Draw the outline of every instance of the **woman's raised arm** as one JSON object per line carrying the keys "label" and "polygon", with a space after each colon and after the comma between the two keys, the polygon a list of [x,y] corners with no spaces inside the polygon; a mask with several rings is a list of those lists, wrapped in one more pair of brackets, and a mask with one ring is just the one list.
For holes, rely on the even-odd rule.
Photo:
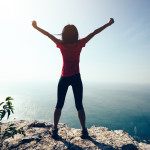
{"label": "woman's raised arm", "polygon": [[37,26],[37,25],[36,21],[32,21],[32,26],[40,32],[47,36],[55,43],[59,40],[58,39],[46,31]]}
{"label": "woman's raised arm", "polygon": [[99,33],[107,27],[113,24],[114,23],[114,19],[112,18],[110,18],[109,22],[106,24],[97,29],[93,32],[89,34],[89,35],[85,37],[86,43],[97,34]]}

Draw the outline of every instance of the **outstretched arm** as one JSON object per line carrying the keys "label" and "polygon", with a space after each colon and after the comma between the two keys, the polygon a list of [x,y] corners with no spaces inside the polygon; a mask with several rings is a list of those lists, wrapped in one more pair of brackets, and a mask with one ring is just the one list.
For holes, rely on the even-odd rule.
{"label": "outstretched arm", "polygon": [[47,36],[55,43],[59,40],[58,39],[46,31],[37,26],[37,25],[36,21],[32,21],[32,26],[40,32]]}
{"label": "outstretched arm", "polygon": [[112,18],[110,18],[109,22],[106,24],[97,29],[93,32],[89,34],[89,35],[85,37],[86,43],[97,34],[99,33],[107,27],[113,24],[114,23],[114,19]]}

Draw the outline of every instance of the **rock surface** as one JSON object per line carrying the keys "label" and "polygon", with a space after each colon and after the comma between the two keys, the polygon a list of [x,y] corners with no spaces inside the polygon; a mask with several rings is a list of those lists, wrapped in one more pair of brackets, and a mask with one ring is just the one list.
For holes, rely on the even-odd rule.
{"label": "rock surface", "polygon": [[11,124],[13,123],[18,128],[23,127],[24,130],[26,134],[26,136],[24,136],[20,134],[15,135],[14,138],[8,138],[4,140],[3,145],[1,149],[4,150],[18,150],[22,149],[22,150],[26,149],[31,150],[35,149],[38,150],[55,150],[53,149],[62,150],[115,150],[150,150],[150,144],[143,143],[139,143],[133,139],[130,135],[122,130],[108,130],[108,128],[104,127],[98,127],[92,126],[92,127],[88,129],[89,135],[90,137],[87,139],[81,139],[80,136],[80,129],[78,129],[72,128],[64,124],[59,124],[58,127],[59,128],[58,132],[59,136],[58,140],[54,140],[51,136],[51,131],[53,124],[48,122],[40,121],[29,121],[22,120],[18,121],[11,121],[7,123],[2,124],[1,126],[2,130],[3,130]]}

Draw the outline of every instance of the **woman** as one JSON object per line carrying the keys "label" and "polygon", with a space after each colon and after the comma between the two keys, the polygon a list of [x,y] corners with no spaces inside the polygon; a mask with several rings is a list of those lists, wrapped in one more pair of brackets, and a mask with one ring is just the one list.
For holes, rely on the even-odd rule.
{"label": "woman", "polygon": [[82,39],[78,39],[78,32],[77,28],[73,25],[67,25],[63,28],[62,35],[62,40],[58,39],[51,34],[37,26],[36,20],[32,22],[33,27],[42,33],[47,36],[56,44],[57,48],[59,48],[62,54],[63,60],[63,66],[60,79],[58,84],[57,99],[57,103],[54,112],[54,125],[52,135],[53,139],[58,137],[58,130],[57,126],[61,115],[61,111],[63,107],[65,99],[66,94],[69,86],[71,85],[73,90],[75,101],[76,108],[78,113],[78,115],[82,129],[81,136],[83,139],[88,137],[88,132],[85,123],[85,117],[86,119],[84,108],[82,102],[83,93],[83,89],[82,82],[80,74],[79,65],[80,54],[82,49],[89,40],[97,34],[99,33],[107,27],[113,24],[115,19],[111,18],[110,18],[109,22],[101,27],[97,29],[84,38]]}

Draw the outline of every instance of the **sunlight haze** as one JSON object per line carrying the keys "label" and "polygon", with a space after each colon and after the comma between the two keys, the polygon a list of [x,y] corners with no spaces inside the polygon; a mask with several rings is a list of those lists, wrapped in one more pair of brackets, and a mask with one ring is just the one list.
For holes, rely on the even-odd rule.
{"label": "sunlight haze", "polygon": [[94,37],[82,50],[80,57],[80,72],[84,82],[110,82],[131,83],[150,84],[150,27],[150,0],[145,0],[141,1],[133,0],[122,1],[118,0],[75,0],[46,0],[42,1],[38,0],[0,0],[0,59],[0,82],[7,81],[26,81],[35,80],[58,81],[61,75],[62,63],[62,57],[60,51],[50,39],[40,33],[32,27],[32,21],[36,20],[38,26],[52,34],[58,38],[62,37],[54,34],[61,34],[63,27],[67,24],[74,24],[77,28],[79,32],[79,38],[83,38],[96,29],[108,22],[109,18],[114,18],[115,23]]}

